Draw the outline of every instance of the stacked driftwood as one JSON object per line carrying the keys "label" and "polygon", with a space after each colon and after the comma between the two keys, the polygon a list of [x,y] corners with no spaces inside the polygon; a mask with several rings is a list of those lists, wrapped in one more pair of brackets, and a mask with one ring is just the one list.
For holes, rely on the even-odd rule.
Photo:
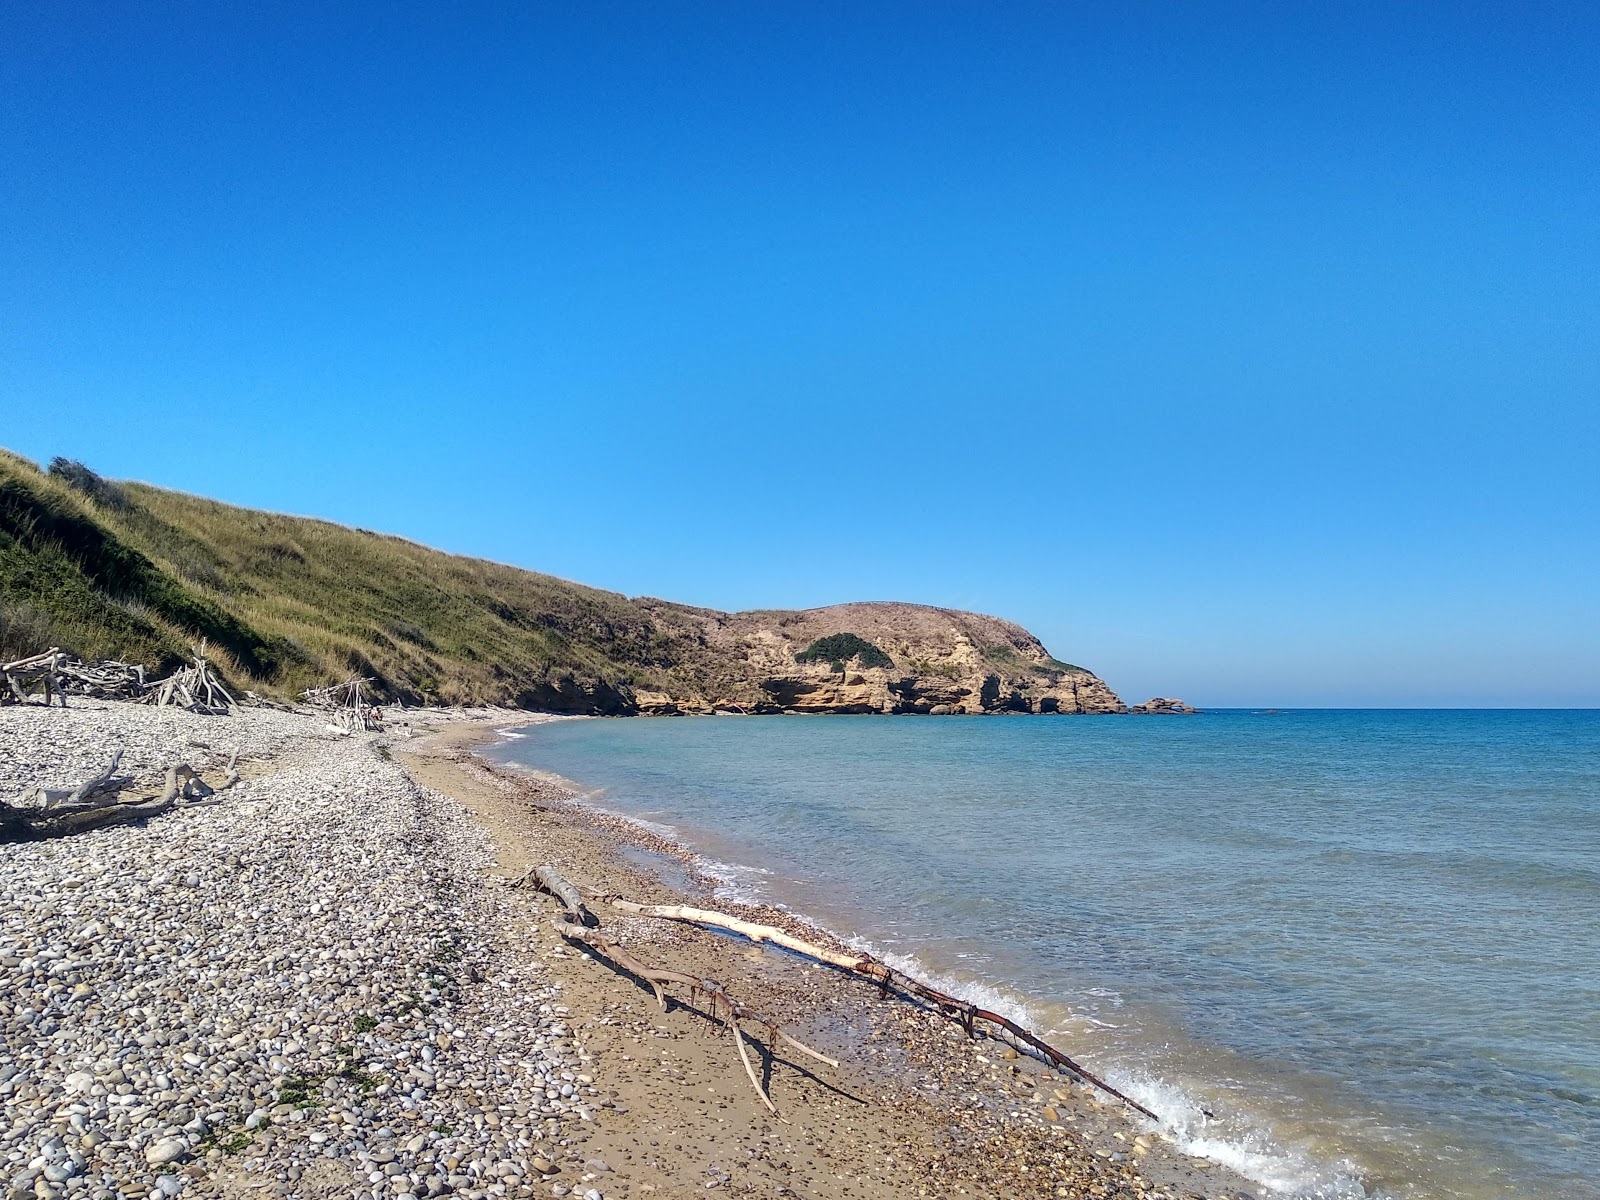
{"label": "stacked driftwood", "polygon": [[28,840],[66,835],[157,815],[174,807],[205,803],[239,782],[236,752],[229,761],[224,782],[212,789],[189,764],[173,764],[166,772],[162,793],[124,802],[119,794],[133,782],[133,777],[116,774],[123,754],[120,750],[113,755],[107,768],[72,788],[34,787],[12,803],[0,802],[0,841]]}
{"label": "stacked driftwood", "polygon": [[331,725],[347,733],[382,730],[382,711],[365,701],[364,688],[369,681],[357,676],[338,684],[320,688],[307,689],[301,694],[308,705],[328,712]]}
{"label": "stacked driftwood", "polygon": [[63,690],[73,695],[103,700],[129,700],[141,698],[147,687],[144,666],[113,660],[103,660],[90,663],[71,656],[66,656],[57,668],[57,678]]}
{"label": "stacked driftwood", "polygon": [[57,648],[0,665],[0,703],[56,702],[66,707],[68,695],[104,700],[139,700],[161,706],[172,705],[203,714],[227,714],[236,706],[236,702],[206,659],[203,640],[188,665],[162,680],[147,681],[144,666],[113,660],[86,662]]}
{"label": "stacked driftwood", "polygon": [[209,715],[225,715],[232,712],[236,702],[207,662],[205,655],[206,644],[203,640],[194,652],[191,663],[164,679],[148,685],[143,699],[158,706],[172,705],[193,712]]}

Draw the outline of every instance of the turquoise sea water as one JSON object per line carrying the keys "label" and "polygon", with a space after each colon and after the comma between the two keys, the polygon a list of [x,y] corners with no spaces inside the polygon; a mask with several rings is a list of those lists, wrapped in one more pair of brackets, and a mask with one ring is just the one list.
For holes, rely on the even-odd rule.
{"label": "turquoise sea water", "polygon": [[705,857],[733,891],[785,904],[929,978],[1012,1008],[1157,1111],[1186,1145],[1252,1175],[1264,1194],[1313,1197],[1600,1197],[1600,711],[1230,711],[1185,718],[943,718],[790,717],[569,721],[531,728],[493,753],[578,781],[600,806],[665,826]]}

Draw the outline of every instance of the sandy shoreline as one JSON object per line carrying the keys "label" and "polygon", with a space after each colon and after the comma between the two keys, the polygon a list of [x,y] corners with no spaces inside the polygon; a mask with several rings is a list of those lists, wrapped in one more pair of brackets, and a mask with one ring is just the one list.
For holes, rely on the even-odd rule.
{"label": "sandy shoreline", "polygon": [[[664,1015],[640,981],[567,945],[551,927],[552,901],[505,884],[533,863],[553,863],[573,882],[644,901],[705,901],[709,884],[684,850],[638,825],[584,806],[560,783],[489,766],[471,748],[527,713],[404,711],[385,733],[342,737],[317,716],[250,709],[221,719],[127,704],[82,702],[70,710],[0,707],[0,795],[87,778],[119,747],[136,796],[178,760],[212,773],[237,749],[244,781],[215,803],[63,839],[0,845],[0,1173],[7,1200],[168,1200],[180,1196],[372,1200],[683,1197],[721,1191],[759,1197],[1241,1197],[1253,1190],[1215,1165],[1180,1154],[1075,1081],[855,979],[775,950],[675,923],[602,913],[605,931],[649,961],[710,978],[842,1063],[837,1071],[782,1048],[760,1051],[760,1067],[781,1120],[760,1107],[725,1028],[677,997]],[[828,942],[786,912],[716,901],[715,907]]]}
{"label": "sandy shoreline", "polygon": [[[779,951],[687,926],[602,913],[603,923],[650,961],[714,977],[740,999],[791,1023],[801,1035],[842,1062],[838,1072],[780,1051],[770,1066],[769,1089],[788,1125],[772,1121],[756,1101],[722,1027],[676,1006],[663,1018],[645,986],[604,966],[573,970],[563,979],[563,993],[577,1020],[587,1013],[601,1079],[628,1111],[622,1123],[604,1120],[595,1140],[621,1160],[643,1185],[674,1196],[717,1184],[719,1169],[757,1195],[843,1196],[1251,1196],[1252,1185],[1215,1164],[1184,1155],[1151,1134],[1148,1124],[1068,1075],[1048,1070],[993,1039],[970,1040],[957,1025],[853,979]],[[398,755],[419,781],[453,796],[472,809],[494,837],[500,875],[511,876],[538,862],[552,862],[577,883],[647,902],[699,904],[784,928],[823,945],[841,943],[784,910],[709,899],[713,880],[697,872],[693,853],[637,823],[587,806],[561,781],[488,763],[471,751],[501,728],[526,720],[454,727],[408,745]],[[564,950],[554,932],[540,930],[553,954]],[[531,897],[548,921],[553,904]]]}

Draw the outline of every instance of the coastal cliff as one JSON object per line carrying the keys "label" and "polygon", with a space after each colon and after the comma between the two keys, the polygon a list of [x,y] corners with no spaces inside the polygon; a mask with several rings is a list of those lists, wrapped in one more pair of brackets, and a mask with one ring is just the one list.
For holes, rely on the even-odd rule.
{"label": "coastal cliff", "polygon": [[731,712],[882,713],[1105,713],[1127,711],[1120,700],[1094,673],[1053,658],[1028,631],[995,617],[910,604],[862,602],[808,610],[730,613],[604,591],[515,567],[444,553],[399,538],[321,521],[245,509],[147,485],[103,479],[80,464],[57,460],[49,470],[0,450],[0,662],[57,645],[87,659],[116,658],[164,671],[187,661],[189,644],[205,638],[211,661],[240,687],[291,700],[302,690],[360,674],[380,700],[417,704],[494,704],[546,711],[611,715]]}
{"label": "coastal cliff", "polygon": [[[1127,711],[1119,697],[1091,671],[1054,659],[1031,633],[1015,624],[986,615],[904,603],[853,603],[801,611],[758,611],[730,614],[645,599],[636,602],[681,644],[703,646],[703,664],[691,655],[684,671],[667,671],[661,689],[641,688],[634,694],[640,711],[650,713],[730,711],[756,712],[973,714],[980,713],[1089,714]],[[808,649],[842,635],[854,638],[866,647],[863,653],[807,657]]]}

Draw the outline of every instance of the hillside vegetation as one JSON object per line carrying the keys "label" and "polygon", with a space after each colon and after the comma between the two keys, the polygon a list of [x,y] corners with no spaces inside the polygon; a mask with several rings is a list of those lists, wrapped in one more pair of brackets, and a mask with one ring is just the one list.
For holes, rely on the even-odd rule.
{"label": "hillside vegetation", "polygon": [[[561,711],[612,713],[716,710],[926,711],[915,682],[927,673],[946,686],[977,672],[967,712],[995,708],[980,698],[988,680],[1018,675],[1026,687],[1009,691],[1013,711],[1040,711],[1032,690],[1092,681],[1110,697],[1099,711],[1121,706],[1093,675],[1050,658],[1026,630],[991,618],[908,605],[852,605],[802,612],[730,614],[606,592],[522,569],[436,551],[403,539],[315,520],[254,511],[143,484],[105,480],[78,464],[56,460],[50,471],[0,450],[0,656],[13,657],[57,644],[86,658],[120,658],[164,669],[178,663],[200,637],[235,684],[282,697],[358,673],[372,679],[380,695],[409,702],[495,703]],[[797,662],[805,647],[840,634],[882,651],[853,661],[881,679],[879,707],[808,702],[787,683],[835,672],[830,662]]]}

